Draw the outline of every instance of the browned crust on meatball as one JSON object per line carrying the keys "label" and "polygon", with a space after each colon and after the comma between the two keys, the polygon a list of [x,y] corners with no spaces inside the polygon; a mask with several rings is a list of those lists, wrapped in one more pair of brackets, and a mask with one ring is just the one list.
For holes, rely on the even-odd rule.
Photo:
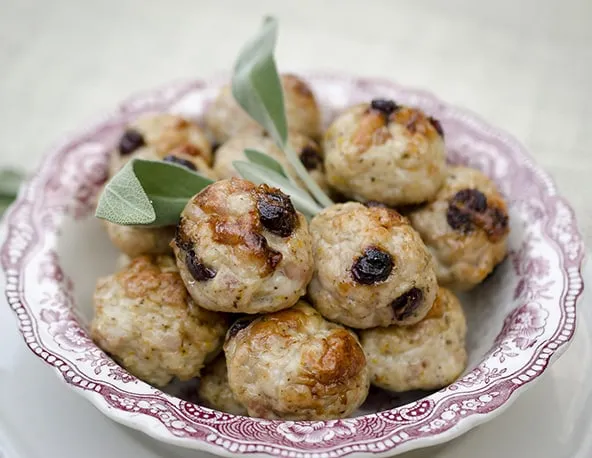
{"label": "browned crust on meatball", "polygon": [[[266,239],[262,234],[263,230],[260,213],[255,204],[249,212],[237,217],[232,214],[225,195],[243,192],[248,193],[253,201],[257,202],[270,193],[284,194],[278,189],[272,188],[264,184],[259,186],[245,180],[231,178],[227,193],[220,193],[216,187],[209,187],[194,197],[193,202],[209,217],[208,222],[213,234],[213,240],[218,243],[230,246],[235,246],[244,255],[245,260],[254,261],[258,264],[261,277],[269,275],[282,260],[282,254],[270,247]],[[191,240],[191,228],[192,224],[187,218],[182,218],[179,225],[178,236],[175,242],[179,246],[187,246],[187,240]],[[297,223],[295,212],[294,217]]]}
{"label": "browned crust on meatball", "polygon": [[[313,308],[302,301],[292,308],[260,317],[227,338],[225,345],[231,371],[237,376],[237,372],[246,363],[258,364],[255,371],[261,371],[256,377],[246,382],[249,386],[255,384],[279,383],[281,388],[274,399],[268,398],[263,387],[259,393],[254,393],[251,388],[239,388],[237,393],[252,415],[265,418],[318,419],[336,418],[348,410],[358,407],[350,403],[364,401],[358,397],[367,393],[367,370],[366,357],[356,336],[349,330],[324,320]],[[269,378],[274,369],[271,361],[265,360],[273,355],[284,352],[293,346],[294,350],[291,361],[286,361],[287,367],[294,365],[286,374],[281,371],[282,380],[273,380]],[[237,388],[237,382],[242,387],[244,383],[231,379],[231,387]]]}
{"label": "browned crust on meatball", "polygon": [[284,88],[288,91],[292,90],[302,96],[308,98],[314,98],[314,96],[308,85],[302,80],[297,76],[293,74],[284,74],[281,78]]}
{"label": "browned crust on meatball", "polygon": [[360,120],[359,125],[352,137],[351,142],[356,145],[360,153],[364,152],[373,145],[384,144],[391,136],[387,129],[383,129],[387,124],[387,119],[379,112],[372,110],[368,110],[362,117]]}
{"label": "browned crust on meatball", "polygon": [[176,305],[185,304],[188,294],[178,271],[174,268],[167,270],[162,270],[154,261],[155,258],[150,256],[141,256],[132,260],[125,270],[120,272],[115,275],[117,280],[123,287],[125,292],[129,297],[138,298],[149,297],[152,301],[169,305]]}

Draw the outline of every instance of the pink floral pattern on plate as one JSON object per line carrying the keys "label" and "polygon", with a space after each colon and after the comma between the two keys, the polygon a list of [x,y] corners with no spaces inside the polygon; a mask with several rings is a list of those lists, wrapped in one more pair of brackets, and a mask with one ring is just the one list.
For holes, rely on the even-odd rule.
{"label": "pink floral pattern on plate", "polygon": [[[476,296],[468,313],[480,313],[488,326],[474,331],[488,338],[484,358],[473,361],[473,369],[447,388],[397,407],[348,419],[322,422],[282,422],[245,418],[214,411],[170,395],[141,382],[117,365],[89,340],[76,298],[77,285],[60,261],[63,248],[58,242],[66,223],[82,225],[91,215],[94,199],[105,179],[108,154],[128,121],[147,111],[176,111],[198,120],[216,91],[220,81],[179,83],[131,97],[114,111],[52,149],[4,219],[0,231],[0,260],[8,304],[13,309],[26,344],[67,382],[111,418],[166,442],[225,455],[240,453],[305,458],[339,457],[349,455],[393,455],[415,448],[448,440],[500,413],[565,350],[574,333],[576,303],[583,289],[581,272],[584,250],[571,207],[558,195],[550,178],[539,169],[516,141],[462,109],[449,106],[429,93],[405,88],[384,80],[328,75],[317,75],[308,77],[324,108],[326,122],[345,106],[377,96],[393,98],[402,103],[418,106],[439,119],[444,126],[450,161],[478,167],[494,179],[510,201],[512,224],[509,258],[480,289],[479,296],[492,298],[499,308],[487,307]],[[496,310],[504,311],[496,330],[490,324]]]}

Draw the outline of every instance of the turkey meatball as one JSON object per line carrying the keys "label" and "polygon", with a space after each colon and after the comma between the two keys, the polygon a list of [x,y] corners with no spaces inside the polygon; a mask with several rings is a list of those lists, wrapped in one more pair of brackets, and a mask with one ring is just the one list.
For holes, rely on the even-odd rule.
{"label": "turkey meatball", "polygon": [[399,206],[424,202],[434,198],[445,177],[445,148],[441,124],[418,109],[401,106],[390,100],[375,99],[369,104],[360,104],[350,108],[336,118],[327,131],[324,138],[325,166],[329,184],[347,197],[360,201],[379,201],[391,206]]}
{"label": "turkey meatball", "polygon": [[227,360],[229,385],[237,400],[246,407],[249,415],[261,418],[295,420],[326,420],[346,417],[352,414],[363,402],[367,396],[369,387],[369,377],[365,356],[355,334],[339,325],[326,321],[314,309],[301,300],[293,308],[256,318],[239,320],[229,329],[224,347]]}
{"label": "turkey meatball", "polygon": [[293,306],[304,293],[313,271],[311,241],[306,218],[295,210],[289,197],[277,189],[263,185],[257,186],[246,180],[234,178],[211,184],[190,200],[182,213],[176,236],[172,245],[183,280],[197,304],[209,310],[242,313],[255,313],[275,311]]}
{"label": "turkey meatball", "polygon": [[237,401],[229,386],[226,360],[223,353],[213,362],[206,366],[202,373],[198,390],[198,396],[202,403],[207,407],[236,415],[247,416],[247,411],[245,407]]}
{"label": "turkey meatball", "polygon": [[157,386],[165,386],[175,377],[181,380],[188,380],[197,376],[206,362],[216,356],[221,349],[228,326],[225,316],[199,308],[188,295],[173,258],[169,256],[141,256],[132,260],[115,274],[99,279],[94,293],[95,314],[90,327],[91,336],[96,343],[131,373],[143,380]]}
{"label": "turkey meatball", "polygon": [[[284,169],[296,182],[300,186],[306,189],[304,185],[282,151],[277,146],[271,137],[261,132],[244,132],[233,137],[226,142],[216,151],[213,169],[220,179],[240,176],[232,164],[236,160],[248,161],[243,151],[247,149],[255,149],[272,157],[282,165]],[[301,161],[310,175],[319,185],[323,190],[328,191],[328,187],[324,171],[322,150],[317,142],[297,132],[293,131],[289,133],[288,142],[291,147],[299,156]]]}
{"label": "turkey meatball", "polygon": [[460,302],[452,292],[444,288],[440,288],[433,306],[427,316],[420,322],[412,326],[394,326],[364,330],[360,334],[361,342],[367,357],[372,383],[378,387],[397,392],[412,390],[432,390],[444,387],[455,381],[465,369],[467,361],[467,355],[465,347],[466,321]]}
{"label": "turkey meatball", "polygon": [[200,157],[207,165],[211,164],[212,158],[211,146],[206,136],[198,125],[178,115],[167,113],[154,113],[141,116],[129,125],[123,134],[116,149],[115,154],[124,160],[133,153],[145,145],[154,148],[159,157],[163,158],[176,148],[182,146],[186,147],[186,153],[191,156]]}
{"label": "turkey meatball", "polygon": [[[311,89],[303,80],[293,74],[283,74],[281,79],[284,95],[285,112],[289,128],[317,140],[321,134],[321,117],[318,105]],[[246,131],[261,132],[262,128],[238,105],[233,96],[230,85],[226,85],[221,90],[206,112],[205,119],[207,127],[218,143],[222,144],[235,135]]]}
{"label": "turkey meatball", "polygon": [[103,221],[108,236],[113,245],[123,253],[131,257],[134,257],[146,254],[149,255],[158,255],[171,253],[170,243],[175,234],[175,227],[145,227],[120,225],[107,221]]}
{"label": "turkey meatball", "polygon": [[436,260],[436,271],[439,283],[457,290],[468,290],[484,280],[506,256],[509,225],[507,205],[491,180],[478,170],[465,167],[455,167],[450,169],[445,183],[434,201],[409,213],[410,222],[420,234]]}
{"label": "turkey meatball", "polygon": [[315,307],[326,318],[354,328],[366,328],[396,324],[407,325],[418,323],[427,313],[436,297],[437,287],[432,258],[416,231],[409,225],[408,220],[394,210],[379,206],[368,206],[351,202],[328,207],[313,218],[310,229],[312,235],[315,270],[308,292]]}

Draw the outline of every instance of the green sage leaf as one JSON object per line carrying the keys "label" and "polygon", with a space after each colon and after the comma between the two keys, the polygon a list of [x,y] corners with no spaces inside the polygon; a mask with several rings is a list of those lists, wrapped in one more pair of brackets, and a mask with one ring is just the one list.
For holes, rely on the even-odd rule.
{"label": "green sage leaf", "polygon": [[95,214],[98,218],[122,225],[147,225],[155,222],[156,218],[156,214],[149,199],[144,190],[134,171],[134,166],[135,160],[130,161],[110,180],[100,196]]}
{"label": "green sage leaf", "polygon": [[100,198],[96,213],[97,217],[122,225],[168,226],[176,224],[184,207],[190,199],[213,181],[182,166],[169,162],[134,159],[127,164],[108,184]]}
{"label": "green sage leaf", "polygon": [[287,178],[289,178],[285,171],[282,165],[276,160],[267,154],[251,149],[245,149],[244,153],[250,162],[259,165],[275,172]]}
{"label": "green sage leaf", "polygon": [[273,187],[278,188],[283,192],[290,197],[295,207],[307,216],[313,216],[322,210],[322,209],[306,192],[296,186],[285,177],[276,172],[257,164],[241,161],[234,161],[233,164],[235,168],[243,178],[257,184],[266,184]]}
{"label": "green sage leaf", "polygon": [[239,105],[271,135],[278,145],[282,146],[286,144],[288,135],[282,86],[274,58],[274,50],[277,39],[278,24],[275,18],[267,17],[264,21],[259,33],[243,47],[235,63],[232,81],[232,89],[233,95]]}
{"label": "green sage leaf", "polygon": [[24,173],[13,169],[4,169],[0,171],[0,196],[12,197],[14,198],[18,193],[21,184],[24,179]]}
{"label": "green sage leaf", "polygon": [[232,82],[232,88],[233,96],[242,108],[268,132],[286,156],[296,173],[317,201],[324,206],[333,205],[332,201],[310,176],[298,157],[288,144],[287,121],[285,113],[283,90],[274,57],[274,51],[277,39],[277,19],[268,17],[264,21],[258,33],[241,51],[235,64]]}

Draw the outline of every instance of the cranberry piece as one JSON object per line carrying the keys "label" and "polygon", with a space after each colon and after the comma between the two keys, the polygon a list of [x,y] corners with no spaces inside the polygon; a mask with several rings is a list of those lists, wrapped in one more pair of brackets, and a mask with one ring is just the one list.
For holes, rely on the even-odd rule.
{"label": "cranberry piece", "polygon": [[119,152],[123,156],[128,155],[132,153],[146,144],[144,138],[141,133],[133,129],[129,129],[124,132],[121,138],[118,147]]}
{"label": "cranberry piece", "polygon": [[428,119],[432,125],[441,137],[444,138],[444,132],[441,123],[436,119],[432,117],[429,117]]}
{"label": "cranberry piece", "polygon": [[216,271],[204,265],[198,258],[194,250],[193,249],[186,251],[185,262],[186,266],[189,271],[194,279],[201,282],[209,280],[216,276]]}
{"label": "cranberry piece", "polygon": [[370,247],[365,250],[363,255],[355,260],[351,270],[354,280],[360,284],[369,285],[384,281],[388,278],[393,268],[394,264],[393,260],[390,254],[379,248],[375,247]]}
{"label": "cranberry piece", "polygon": [[313,147],[307,146],[303,148],[300,154],[300,159],[304,166],[308,170],[314,170],[319,168],[323,161],[318,149]]}
{"label": "cranberry piece", "polygon": [[257,206],[260,216],[260,222],[268,231],[281,237],[287,237],[292,234],[296,226],[297,219],[296,212],[290,199],[287,195],[278,190],[273,190],[267,188],[258,193]]}
{"label": "cranberry piece", "polygon": [[243,317],[245,318],[240,318],[235,321],[230,327],[227,333],[227,339],[233,338],[242,330],[247,328],[254,319],[254,317]]}
{"label": "cranberry piece", "polygon": [[371,102],[371,108],[378,111],[382,113],[387,117],[398,109],[400,107],[394,101],[386,99],[373,99]]}
{"label": "cranberry piece", "polygon": [[394,313],[395,319],[400,321],[412,316],[419,307],[423,299],[423,293],[421,289],[413,287],[392,302],[391,305]]}
{"label": "cranberry piece", "polygon": [[188,160],[179,157],[174,155],[167,155],[167,156],[163,158],[163,161],[172,163],[183,166],[184,167],[188,169],[193,171],[197,171],[195,164]]}

